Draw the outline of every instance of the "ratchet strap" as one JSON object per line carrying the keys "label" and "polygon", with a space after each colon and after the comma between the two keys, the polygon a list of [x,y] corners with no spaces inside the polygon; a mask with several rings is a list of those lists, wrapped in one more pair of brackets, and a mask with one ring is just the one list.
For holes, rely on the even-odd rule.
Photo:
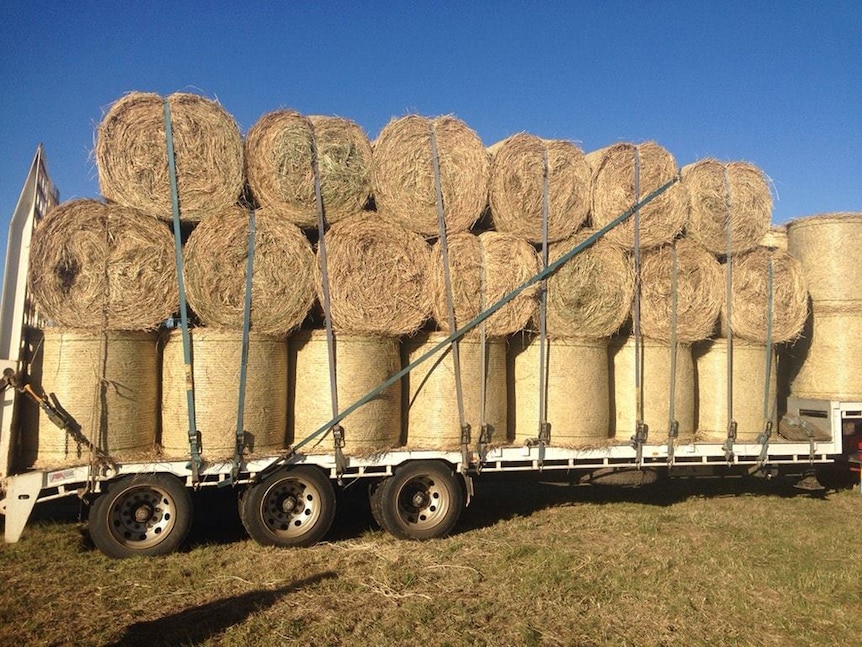
{"label": "ratchet strap", "polygon": [[344,428],[340,423],[343,417],[339,418],[339,409],[337,387],[336,351],[331,315],[331,302],[325,233],[327,225],[321,187],[317,141],[313,124],[309,118],[307,121],[310,134],[312,172],[317,214],[319,263],[322,280],[323,306],[327,345],[331,407],[333,420],[328,427],[332,432],[336,474],[340,478],[346,468],[346,463],[343,453],[345,442]]}
{"label": "ratchet strap", "polygon": [[633,158],[634,166],[634,191],[635,207],[633,221],[634,233],[633,237],[635,282],[634,289],[633,314],[633,332],[635,348],[635,380],[636,402],[636,421],[635,432],[630,442],[636,451],[636,463],[639,469],[642,463],[643,445],[648,436],[648,427],[644,420],[643,349],[640,314],[641,304],[641,260],[640,237],[640,162],[639,149],[635,145]]}
{"label": "ratchet strap", "polygon": [[[444,276],[444,282],[447,300],[449,331],[453,332],[457,329],[455,316],[450,266],[449,262],[447,234],[442,191],[438,148],[435,124],[431,121],[429,129],[434,179],[440,246]],[[470,425],[466,422],[459,348],[460,337],[451,342],[451,347],[454,370],[454,379],[460,430],[460,443],[462,456],[461,469],[465,470],[469,461]]]}
{"label": "ratchet strap", "polygon": [[[479,323],[480,349],[480,374],[481,378],[480,389],[480,432],[477,444],[477,451],[479,458],[477,465],[477,472],[481,472],[482,467],[487,451],[487,445],[491,442],[490,429],[487,423],[487,414],[486,407],[488,374],[486,322]],[[486,306],[487,282],[485,253],[481,236],[477,236],[480,266],[480,312],[485,310]]]}
{"label": "ratchet strap", "polygon": [[732,198],[730,182],[726,165],[724,171],[726,222],[726,239],[727,243],[726,256],[726,326],[727,352],[726,356],[727,364],[726,376],[727,412],[727,437],[723,447],[727,462],[731,463],[734,458],[733,446],[737,437],[737,424],[733,417],[733,338],[732,315],[732,292],[733,276],[732,263],[733,258],[732,249]]}
{"label": "ratchet strap", "polygon": [[670,377],[669,400],[668,437],[667,443],[668,451],[668,466],[672,466],[674,462],[675,441],[679,434],[679,424],[675,416],[675,399],[677,372],[678,344],[678,252],[676,242],[671,245],[672,268],[670,346]]}
{"label": "ratchet strap", "polygon": [[772,416],[773,408],[770,396],[770,388],[774,345],[773,341],[774,289],[774,269],[771,251],[768,256],[767,277],[767,332],[765,348],[765,370],[763,404],[764,427],[756,440],[761,446],[758,462],[762,465],[767,461],[769,440],[773,430]]}
{"label": "ratchet strap", "polygon": [[[544,278],[540,283],[539,320],[539,419],[538,440],[539,454],[538,465],[541,470],[543,461],[545,445],[550,442],[550,425],[547,419],[547,391],[546,378],[548,371],[547,309],[547,282]],[[542,159],[543,168],[542,183],[542,269],[547,269],[549,262],[548,237],[549,203],[549,161],[547,145],[543,145]]]}
{"label": "ratchet strap", "polygon": [[190,467],[192,474],[192,484],[198,483],[202,464],[199,432],[196,425],[194,383],[186,295],[184,279],[181,226],[175,154],[174,149],[171,117],[169,101],[166,97],[163,101],[167,156],[172,205],[172,216],[179,298],[187,400],[188,421],[189,425],[188,432],[190,455]]}

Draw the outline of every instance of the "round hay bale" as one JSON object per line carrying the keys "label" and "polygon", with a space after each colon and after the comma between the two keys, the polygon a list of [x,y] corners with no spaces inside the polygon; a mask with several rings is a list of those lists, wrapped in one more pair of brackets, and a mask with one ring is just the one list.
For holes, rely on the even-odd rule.
{"label": "round hay bale", "polygon": [[862,355],[862,303],[814,301],[812,305],[812,314],[803,336],[787,351],[790,361],[790,392],[794,397],[844,401],[862,401],[862,364],[858,360]]}
{"label": "round hay bale", "polygon": [[[801,333],[808,314],[808,295],[801,264],[787,252],[759,247],[732,258],[731,327],[734,336],[750,341],[760,343],[766,342],[769,322],[769,307],[768,266],[771,258],[773,270],[772,343],[778,343],[795,340]],[[726,298],[722,303],[722,329],[727,337],[727,305]]]}
{"label": "round hay bale", "polygon": [[[682,168],[681,172],[683,184],[687,187],[690,201],[690,207],[686,230],[688,236],[701,243],[713,254],[723,255],[728,253],[727,228],[729,219],[731,231],[731,254],[739,254],[757,246],[770,229],[772,209],[772,199],[768,181],[762,170],[750,163],[741,161],[724,163],[713,159],[705,159]],[[731,206],[728,219],[728,200]]]}
{"label": "round hay bale", "polygon": [[[668,344],[644,340],[641,346],[643,420],[648,426],[648,444],[667,444],[671,397],[671,350]],[[611,357],[611,381],[613,389],[613,398],[611,404],[614,438],[621,443],[628,443],[635,432],[638,417],[634,338],[613,341],[609,349]],[[690,441],[693,437],[695,426],[695,375],[691,344],[678,344],[675,388],[673,396],[674,416],[679,425],[678,442]]]}
{"label": "round hay bale", "polygon": [[759,243],[760,246],[785,251],[789,251],[789,243],[787,225],[774,225],[768,230]]}
{"label": "round hay bale", "polygon": [[[104,116],[97,130],[95,157],[102,195],[107,199],[165,219],[172,219],[172,203],[165,133],[163,98],[153,93],[132,92],[117,100]],[[209,212],[235,203],[242,192],[244,183],[242,139],[239,129],[233,118],[215,101],[190,93],[173,93],[169,97],[181,220],[188,222],[198,222]]]}
{"label": "round hay bale", "polygon": [[153,329],[178,309],[179,303],[173,238],[166,224],[130,208],[85,199],[66,202],[53,209],[38,226],[32,237],[29,287],[43,317],[62,327],[119,330]]}
{"label": "round hay bale", "polygon": [[[677,173],[676,161],[670,152],[653,141],[640,144],[621,143],[589,153],[586,158],[593,170],[592,183],[592,226],[597,229],[607,225],[633,206],[637,199],[642,199],[672,179]],[[685,225],[688,209],[688,196],[684,186],[678,182],[640,209],[640,247],[647,248],[669,242],[677,236]],[[634,248],[634,214],[624,222],[607,233],[607,239],[619,245],[630,249]],[[635,155],[639,158],[639,195],[635,195]]]}
{"label": "round hay bale", "polygon": [[[83,436],[117,461],[153,459],[158,425],[159,357],[156,332],[117,332],[95,333],[90,331],[47,328],[43,332],[41,386],[46,391],[55,394],[59,402],[80,424]],[[25,463],[42,468],[86,464],[91,458],[85,445],[79,448],[73,438],[40,413],[37,435],[27,434],[22,435]]]}
{"label": "round hay bale", "polygon": [[800,261],[812,301],[862,301],[862,265],[859,261],[859,251],[862,247],[862,212],[824,214],[791,221],[787,227],[788,251]]}
{"label": "round hay bale", "polygon": [[[207,326],[241,330],[243,325],[248,248],[249,213],[241,207],[232,206],[210,216],[195,228],[184,247],[186,288],[189,303],[202,322]],[[270,212],[257,212],[255,218],[256,230],[252,284],[251,329],[257,332],[276,335],[285,334],[302,323],[315,299],[315,257],[310,243],[298,227]]]}
{"label": "round hay bale", "polygon": [[[546,394],[547,420],[550,425],[550,444],[554,446],[589,448],[606,446],[609,441],[609,398],[608,343],[606,339],[593,340],[583,339],[548,339],[546,349],[547,366],[545,386]],[[540,341],[539,337],[530,337],[525,341],[511,344],[510,361],[510,416],[514,423],[514,443],[521,444],[539,435]]]}
{"label": "round hay bale", "polygon": [[[757,437],[764,430],[764,399],[766,372],[766,346],[762,344],[733,341],[732,389],[732,415],[737,424],[737,442],[755,442]],[[697,400],[698,414],[697,440],[707,442],[724,442],[727,436],[727,372],[727,340],[717,339],[696,344],[694,352],[698,378]],[[768,404],[773,423],[777,430],[776,405],[777,381],[774,354],[769,380]]]}
{"label": "round hay bale", "polygon": [[673,297],[674,285],[673,256],[676,251],[676,289],[677,301],[676,328],[677,340],[681,343],[689,343],[710,337],[716,327],[724,295],[722,288],[723,270],[717,259],[700,244],[692,240],[680,239],[671,244],[644,251],[641,268],[641,298],[640,302],[641,330],[645,337],[658,341],[669,342],[673,328]]}
{"label": "round hay bale", "polygon": [[[299,331],[289,339],[291,380],[288,434],[291,443],[302,441],[332,419],[332,405],[327,342],[325,330]],[[336,335],[335,342],[337,395],[340,411],[346,409],[401,369],[400,346],[397,338],[344,335]],[[348,455],[367,455],[392,449],[401,445],[401,428],[402,386],[399,380],[348,416],[340,423],[345,431],[343,452]],[[333,452],[333,439],[328,433],[303,447],[302,452]]]}
{"label": "round hay bale", "polygon": [[520,132],[488,148],[491,155],[489,198],[492,222],[497,231],[509,233],[534,242],[542,242],[543,184],[543,153],[547,149],[548,161],[548,241],[555,241],[571,237],[586,220],[589,210],[591,179],[591,170],[582,150],[573,143],[562,140],[544,140],[532,135]]}
{"label": "round hay bale", "polygon": [[[231,460],[235,449],[242,343],[242,333],[238,331],[212,330],[197,328],[191,330],[196,420],[201,439],[201,454],[207,461]],[[246,455],[252,457],[278,452],[286,447],[288,377],[286,340],[252,332],[249,341],[243,429],[246,433]],[[183,458],[189,455],[186,377],[182,337],[179,331],[174,331],[168,336],[163,353],[162,424],[161,443],[163,454],[168,457]]]}
{"label": "round hay bale", "polygon": [[[431,310],[431,297],[427,282],[427,272],[430,247],[421,236],[368,212],[335,223],[326,234],[327,260],[330,287],[332,324],[340,332],[368,335],[397,336],[416,332],[429,317]],[[322,281],[318,275],[317,288],[318,299],[323,302]]]}
{"label": "round hay bale", "polygon": [[371,195],[370,174],[372,151],[368,137],[359,125],[349,119],[327,116],[305,116],[293,111],[279,110],[263,115],[249,131],[245,140],[245,154],[246,172],[250,189],[261,207],[270,208],[298,226],[312,228],[317,226],[318,219],[312,160],[312,129],[316,141],[321,193],[327,222],[333,223],[362,209]]}
{"label": "round hay bale", "polygon": [[[527,242],[510,234],[488,231],[479,235],[463,232],[447,237],[448,254],[456,327],[464,325],[540,271],[541,261],[534,248]],[[528,324],[536,309],[539,286],[534,285],[524,291],[483,322],[487,336],[503,337],[521,330]],[[428,277],[432,298],[432,314],[440,329],[450,333],[448,302],[440,241],[433,246],[430,258]],[[468,335],[477,336],[480,330],[477,326]]]}
{"label": "round hay bale", "polygon": [[[451,344],[412,370],[406,377],[408,399],[404,416],[407,446],[412,449],[430,449],[457,450],[461,443],[461,432],[456,393],[454,361]],[[471,427],[471,445],[475,445],[480,437],[482,421],[482,384],[485,384],[484,417],[492,444],[505,444],[507,435],[507,410],[506,361],[507,345],[504,340],[489,340],[484,347],[476,339],[462,339],[459,344],[459,359],[465,419]],[[405,365],[418,359],[447,337],[446,333],[429,333],[405,340],[403,346]],[[486,370],[483,376],[481,369],[483,351],[485,355]]]}
{"label": "round hay bale", "polygon": [[[634,290],[634,274],[632,261],[624,250],[610,243],[603,237],[573,257],[547,279],[547,334],[556,339],[575,337],[588,338],[598,338],[610,336],[618,330],[630,315]],[[594,231],[588,230],[570,239],[553,244],[549,249],[549,258],[552,263],[592,235]]]}
{"label": "round hay bale", "polygon": [[488,155],[478,135],[462,121],[452,116],[431,118],[415,115],[410,115],[389,121],[373,144],[372,182],[376,207],[381,216],[411,230],[430,237],[439,235],[437,208],[430,130],[435,129],[438,150],[441,186],[447,232],[452,233],[468,230],[482,214],[487,204],[489,173]]}

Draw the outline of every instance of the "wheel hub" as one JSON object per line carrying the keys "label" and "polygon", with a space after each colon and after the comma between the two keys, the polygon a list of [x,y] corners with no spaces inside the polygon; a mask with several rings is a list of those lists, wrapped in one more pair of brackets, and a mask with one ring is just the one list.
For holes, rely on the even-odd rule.
{"label": "wheel hub", "polygon": [[298,503],[296,497],[291,494],[287,496],[282,499],[280,507],[283,512],[287,514],[291,514],[297,509]]}
{"label": "wheel hub", "polygon": [[133,516],[136,522],[142,524],[148,522],[152,518],[154,511],[154,507],[148,503],[142,503],[135,508],[133,512]]}

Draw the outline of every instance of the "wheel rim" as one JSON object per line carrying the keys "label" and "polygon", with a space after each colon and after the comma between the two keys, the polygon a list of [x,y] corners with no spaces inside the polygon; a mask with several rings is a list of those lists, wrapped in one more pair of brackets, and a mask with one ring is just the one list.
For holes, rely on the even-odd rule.
{"label": "wheel rim", "polygon": [[299,537],[312,529],[320,518],[322,513],[322,496],[315,486],[298,478],[285,478],[275,483],[265,492],[261,506],[262,521],[269,531],[282,537],[291,538]]}
{"label": "wheel rim", "polygon": [[397,500],[397,509],[399,517],[403,523],[412,529],[419,531],[433,529],[444,521],[450,506],[450,493],[444,484],[435,480],[432,476],[422,475],[412,478],[404,483],[398,493]]}
{"label": "wheel rim", "polygon": [[144,550],[160,543],[169,536],[176,523],[176,504],[166,490],[152,486],[130,488],[120,493],[115,499],[110,509],[108,522],[111,533],[118,544],[136,550]]}

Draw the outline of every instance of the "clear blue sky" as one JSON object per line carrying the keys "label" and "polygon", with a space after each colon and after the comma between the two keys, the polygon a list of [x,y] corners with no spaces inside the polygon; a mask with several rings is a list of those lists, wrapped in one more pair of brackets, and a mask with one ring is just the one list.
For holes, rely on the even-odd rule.
{"label": "clear blue sky", "polygon": [[655,140],[673,152],[680,166],[707,157],[754,162],[772,178],[776,194],[773,222],[829,211],[862,209],[862,2],[781,0],[654,2],[290,2],[85,2],[5,0],[0,7],[0,211],[3,250],[10,217],[37,144],[44,142],[50,173],[64,199],[98,196],[98,181],[91,155],[95,128],[109,105],[127,91],[196,91],[219,100],[245,131],[266,111],[286,106],[308,114],[335,114],[356,120],[373,139],[390,118],[412,112],[428,115],[454,114],[468,123],[488,145],[518,131],[577,141],[586,152],[619,141]]}

